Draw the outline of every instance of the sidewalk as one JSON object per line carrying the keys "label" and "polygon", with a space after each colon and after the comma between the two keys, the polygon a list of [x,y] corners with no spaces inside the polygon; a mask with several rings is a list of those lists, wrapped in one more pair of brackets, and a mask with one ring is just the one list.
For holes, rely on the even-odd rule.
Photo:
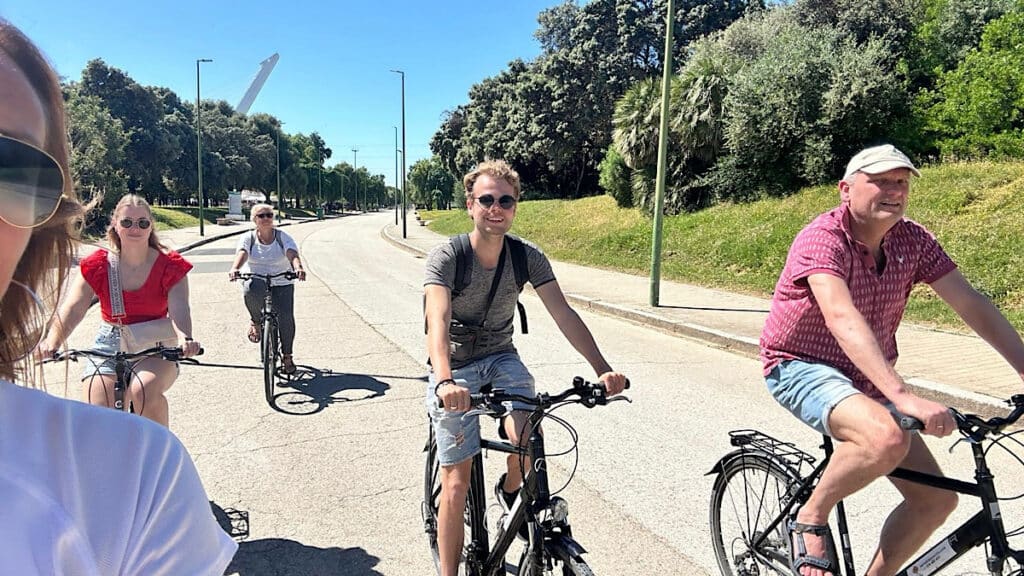
{"label": "sidewalk", "polygon": [[[660,307],[649,306],[650,278],[552,261],[556,276],[567,298],[575,307],[620,317],[686,337],[692,338],[754,358],[758,357],[758,338],[770,306],[770,300],[662,280],[659,290]],[[1001,401],[1016,393],[1024,392],[1021,380],[1007,363],[980,338],[923,328],[905,323],[898,332],[897,339],[901,355],[896,368],[919,394],[963,410],[993,415],[1002,412]],[[445,238],[411,220],[406,228],[406,239],[402,238],[401,227],[390,224],[381,232],[386,239],[414,253],[424,254]],[[752,381],[760,374],[751,374]]]}
{"label": "sidewalk", "polygon": [[[757,359],[759,335],[770,305],[770,300],[662,280],[660,287],[660,307],[649,306],[650,278],[552,261],[556,276],[567,298],[575,307],[622,318],[696,340]],[[1024,390],[1020,379],[1005,361],[980,338],[904,324],[896,334],[901,356],[896,368],[918,393],[963,410],[993,415],[1001,412],[1001,400]],[[233,226],[208,225],[202,238],[197,227],[159,231],[161,240],[172,248],[184,252],[217,239],[244,233],[252,228],[250,221]],[[387,241],[421,256],[446,238],[411,219],[407,223],[405,240],[400,225],[389,224],[380,232]],[[305,221],[285,219],[279,226],[293,225]],[[83,256],[95,248],[85,245],[80,252]],[[752,381],[760,376],[752,373]]]}

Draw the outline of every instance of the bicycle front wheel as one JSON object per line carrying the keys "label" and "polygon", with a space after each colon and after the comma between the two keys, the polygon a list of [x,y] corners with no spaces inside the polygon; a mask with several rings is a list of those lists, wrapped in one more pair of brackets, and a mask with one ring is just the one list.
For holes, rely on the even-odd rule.
{"label": "bicycle front wheel", "polygon": [[278,359],[278,349],[276,325],[272,321],[268,320],[263,324],[263,336],[262,349],[264,376],[265,396],[266,400],[271,407],[274,407],[274,390]]}
{"label": "bicycle front wheel", "polygon": [[[765,535],[768,525],[779,516],[786,502],[790,489],[798,480],[792,473],[766,457],[757,455],[743,455],[728,462],[716,480],[712,493],[710,513],[710,524],[714,550],[722,576],[790,576],[790,548],[785,525],[781,522]],[[752,542],[765,534],[757,549],[753,549]]]}
{"label": "bicycle front wheel", "polygon": [[526,550],[523,553],[518,572],[518,576],[594,576],[594,572],[586,563],[582,558],[569,557],[563,560],[552,558],[552,567],[549,571],[544,565],[537,565],[532,562],[530,551]]}

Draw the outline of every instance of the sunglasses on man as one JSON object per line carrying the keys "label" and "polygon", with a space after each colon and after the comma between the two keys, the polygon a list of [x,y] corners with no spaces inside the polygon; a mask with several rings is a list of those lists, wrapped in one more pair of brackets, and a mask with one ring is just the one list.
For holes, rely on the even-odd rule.
{"label": "sunglasses on man", "polygon": [[131,219],[126,217],[121,219],[119,223],[122,227],[127,229],[133,227],[133,225],[137,225],[139,229],[143,230],[148,229],[151,225],[151,220],[143,217],[136,220]]}
{"label": "sunglasses on man", "polygon": [[65,176],[58,162],[46,152],[32,145],[8,136],[0,135],[0,219],[12,226],[20,228],[32,228],[44,224],[55,214],[63,194]]}
{"label": "sunglasses on man", "polygon": [[[500,207],[506,210],[510,209],[516,205],[517,201],[515,197],[511,195],[502,195],[497,201]],[[489,209],[495,204],[495,197],[489,193],[475,198],[478,203],[485,208]]]}

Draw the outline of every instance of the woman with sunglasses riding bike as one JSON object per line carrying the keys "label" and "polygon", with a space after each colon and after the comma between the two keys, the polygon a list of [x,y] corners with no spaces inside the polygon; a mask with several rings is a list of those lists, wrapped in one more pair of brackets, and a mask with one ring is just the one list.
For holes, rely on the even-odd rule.
{"label": "woman with sunglasses riding bike", "polygon": [[[228,274],[231,281],[236,280],[244,265],[250,273],[262,275],[272,275],[293,270],[299,280],[304,281],[306,277],[295,240],[288,234],[275,226],[273,206],[259,202],[251,208],[251,219],[255,226],[254,231],[242,235],[239,239],[235,259]],[[274,308],[277,312],[280,337],[282,371],[289,375],[295,373],[296,369],[293,357],[293,346],[296,330],[294,314],[294,287],[293,280],[284,276],[272,279],[271,292]],[[243,283],[244,301],[251,320],[247,336],[252,343],[259,343],[261,338],[260,318],[266,287],[265,280],[254,278]]]}
{"label": "woman with sunglasses riding bike", "polygon": [[[96,251],[80,261],[80,274],[73,277],[67,296],[61,306],[42,348],[43,353],[57,350],[84,317],[94,297],[99,299],[103,321],[93,344],[94,349],[113,353],[122,348],[121,340],[133,326],[148,322],[164,323],[167,334],[163,345],[181,344],[183,358],[199,353],[200,343],[193,339],[187,274],[193,266],[177,253],[161,244],[153,227],[153,217],[149,204],[140,196],[129,194],[121,198],[114,209],[107,233],[109,249]],[[165,394],[179,374],[176,363],[157,357],[148,357],[135,363],[132,369],[134,376],[128,395],[134,407],[143,416],[167,426],[169,421],[169,409]],[[88,361],[82,376],[85,395],[89,403],[111,407],[114,400],[115,370],[113,359],[102,361]],[[123,303],[118,313],[117,299]]]}
{"label": "woman with sunglasses riding bike", "polygon": [[181,443],[164,428],[146,420],[60,398],[13,382],[35,382],[31,353],[40,339],[47,307],[56,301],[72,263],[74,222],[84,213],[71,185],[62,94],[57,77],[32,43],[10,24],[0,18],[0,502],[0,574],[37,575],[68,574],[223,574],[238,546],[217,526],[195,467]]}

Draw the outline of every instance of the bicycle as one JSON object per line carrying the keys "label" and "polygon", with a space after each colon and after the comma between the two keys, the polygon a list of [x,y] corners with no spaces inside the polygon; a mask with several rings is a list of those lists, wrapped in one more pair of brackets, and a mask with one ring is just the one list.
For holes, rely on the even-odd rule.
{"label": "bicycle", "polygon": [[[717,474],[711,498],[710,521],[713,544],[719,567],[723,576],[790,575],[790,536],[784,524],[808,498],[833,453],[831,438],[823,436],[824,459],[815,467],[815,458],[796,447],[755,430],[730,431],[730,443],[738,449],[723,457],[707,475]],[[981,501],[981,510],[950,534],[908,564],[897,576],[929,576],[938,572],[972,548],[985,544],[990,547],[986,568],[992,576],[1002,576],[1008,559],[1017,565],[1010,575],[1024,576],[1024,552],[1011,549],[1006,538],[1022,532],[1024,528],[1007,533],[1003,524],[993,477],[986,461],[987,451],[1007,439],[1024,446],[1014,435],[1021,431],[1004,434],[1003,430],[1024,415],[1024,394],[1017,394],[1006,403],[1014,408],[1007,416],[987,419],[950,409],[961,435],[972,448],[975,470],[974,483],[898,468],[889,476],[941,489],[978,497]],[[841,501],[835,508],[839,537],[836,541],[844,559],[840,568],[849,576],[855,574],[845,509]],[[921,423],[914,418],[902,417],[900,424],[903,429],[921,429]],[[731,520],[736,534],[723,534],[723,519]],[[802,472],[813,467],[807,475]]]}
{"label": "bicycle", "polygon": [[249,280],[255,278],[264,280],[265,286],[264,300],[259,321],[261,327],[260,342],[261,364],[263,365],[265,398],[269,405],[274,409],[274,387],[280,366],[281,353],[277,314],[273,305],[271,287],[271,280],[278,277],[282,277],[291,280],[299,277],[294,271],[289,270],[276,274],[269,275],[238,272],[236,279]]}
{"label": "bicycle", "polygon": [[[91,349],[70,349],[54,352],[53,356],[43,362],[55,362],[67,360],[77,362],[79,357],[83,356],[101,360],[113,360],[115,369],[114,398],[113,409],[133,413],[135,412],[132,402],[125,402],[125,395],[131,384],[131,378],[135,375],[131,365],[134,361],[152,357],[161,357],[165,360],[176,362],[184,361],[193,363],[197,363],[193,358],[183,358],[181,348],[157,346],[133,353],[121,351],[112,353]],[[203,354],[204,350],[200,349],[197,355]]]}
{"label": "bicycle", "polygon": [[[522,551],[516,574],[520,576],[539,576],[557,573],[566,576],[593,576],[593,572],[582,557],[586,550],[573,538],[569,522],[567,501],[557,495],[572,479],[572,475],[562,488],[554,492],[550,490],[546,463],[548,457],[539,424],[542,420],[551,419],[564,427],[573,439],[573,447],[557,455],[565,454],[575,449],[578,439],[576,431],[565,421],[551,412],[567,404],[580,404],[588,408],[628,399],[621,396],[607,398],[603,384],[586,382],[582,377],[575,377],[571,388],[555,395],[540,393],[532,397],[504,393],[502,389],[484,390],[471,396],[472,408],[464,417],[474,417],[482,413],[497,419],[509,413],[514,401],[534,406],[528,418],[529,440],[525,447],[481,438],[481,451],[473,459],[465,515],[467,533],[462,556],[466,576],[495,576],[505,573],[505,556],[523,526],[527,527],[529,537]],[[493,544],[489,540],[486,522],[486,487],[483,466],[483,449],[517,455],[532,462],[532,469],[507,514],[499,521]],[[429,425],[429,436],[424,450],[427,454],[422,509],[424,524],[436,569],[440,570],[437,535],[440,467],[433,427]]]}

